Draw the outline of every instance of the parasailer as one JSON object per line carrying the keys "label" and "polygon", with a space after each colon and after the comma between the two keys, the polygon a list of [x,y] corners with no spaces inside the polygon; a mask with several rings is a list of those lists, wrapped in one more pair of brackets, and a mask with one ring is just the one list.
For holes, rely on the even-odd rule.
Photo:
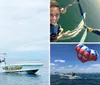
{"label": "parasailer", "polygon": [[85,27],[85,29],[86,27],[88,31],[98,35],[100,36],[100,29],[94,29],[90,27],[89,28],[86,24]]}
{"label": "parasailer", "polygon": [[89,48],[83,44],[79,44],[75,47],[76,53],[77,51],[77,56],[80,61],[84,63],[88,61],[96,61],[97,60],[99,55],[97,51],[94,50]]}
{"label": "parasailer", "polygon": [[68,8],[72,6],[74,4],[78,2],[75,1],[67,5],[66,7],[62,8],[60,7],[59,3],[55,0],[51,0],[50,3],[50,42],[53,42],[61,39],[62,38],[67,37],[65,38],[70,39],[76,36],[77,34],[78,36],[78,34],[82,29],[84,23],[83,20],[82,20],[78,26],[79,27],[77,27],[73,30],[69,31],[71,30],[68,30],[64,32],[62,31],[64,30],[58,23],[60,16],[60,14],[65,14]]}
{"label": "parasailer", "polygon": [[4,59],[0,59],[0,63],[2,63],[3,62],[6,66],[6,61],[7,53],[2,53],[1,52],[0,57]]}

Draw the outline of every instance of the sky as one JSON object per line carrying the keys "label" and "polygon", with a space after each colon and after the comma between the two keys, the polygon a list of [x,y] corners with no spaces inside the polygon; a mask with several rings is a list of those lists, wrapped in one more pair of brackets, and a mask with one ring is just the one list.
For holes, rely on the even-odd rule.
{"label": "sky", "polygon": [[[100,72],[100,60],[99,58],[100,56],[98,57],[97,61],[91,61],[84,63],[82,63],[79,59],[78,61],[77,55],[75,49],[75,48],[77,44],[51,44],[50,49],[51,47],[50,52],[50,58],[51,56],[50,61],[51,59],[50,63],[50,67],[51,73],[57,72],[66,73],[74,72],[81,73],[87,73],[96,72]],[[92,49],[96,50],[99,54],[100,55],[100,48],[100,44],[84,44],[91,49]]]}
{"label": "sky", "polygon": [[49,0],[0,0],[0,54],[5,53],[7,53],[7,58],[16,59],[30,59],[48,60],[49,43],[49,39],[48,35],[49,31],[49,26],[48,24],[49,20],[48,15],[49,17],[49,9],[48,11],[49,5]]}

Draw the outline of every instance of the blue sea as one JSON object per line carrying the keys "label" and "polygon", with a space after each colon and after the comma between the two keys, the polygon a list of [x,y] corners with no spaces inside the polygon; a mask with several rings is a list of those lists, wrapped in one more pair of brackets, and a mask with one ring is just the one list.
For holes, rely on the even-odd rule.
{"label": "blue sea", "polygon": [[42,66],[36,74],[29,74],[21,72],[19,73],[0,73],[0,85],[48,85],[49,83],[48,69],[48,67],[47,66],[43,66],[43,68]]}
{"label": "blue sea", "polygon": [[76,75],[82,78],[78,79],[70,79],[63,77],[65,78],[63,78],[58,75],[51,75],[50,80],[51,85],[100,85],[100,73],[79,73]]}

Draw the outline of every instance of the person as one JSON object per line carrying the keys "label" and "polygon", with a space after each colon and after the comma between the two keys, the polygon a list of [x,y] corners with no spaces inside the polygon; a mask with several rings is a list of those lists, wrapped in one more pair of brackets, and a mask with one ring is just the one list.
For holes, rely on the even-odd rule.
{"label": "person", "polygon": [[55,1],[51,1],[50,4],[50,41],[52,42],[56,40],[57,39],[57,35],[58,36],[62,33],[63,29],[62,30],[61,26],[57,25],[59,24],[57,23],[60,17],[60,8],[59,4]]}
{"label": "person", "polygon": [[4,62],[6,66],[6,59],[4,57]]}
{"label": "person", "polygon": [[5,58],[1,61],[4,62],[5,66],[6,64],[6,59]]}
{"label": "person", "polygon": [[63,38],[62,31],[63,33],[63,29],[59,24],[58,26],[58,22],[60,17],[61,12],[62,14],[66,13],[68,7],[73,5],[71,4],[67,5],[65,8],[61,8],[58,2],[55,1],[57,0],[51,0],[50,3],[50,42],[53,42],[61,38],[62,36]]}
{"label": "person", "polygon": [[87,26],[85,26],[89,32],[92,32],[100,36],[100,29],[93,29]]}
{"label": "person", "polygon": [[[69,30],[63,33],[63,29],[59,24],[58,26],[59,17],[60,19],[60,14],[65,14],[68,8],[74,4],[75,2],[76,4],[75,0],[72,4],[68,4],[65,8],[61,8],[59,4],[56,0],[51,0],[50,3],[50,42],[55,42],[53,41],[59,40],[64,37],[67,36],[71,36],[71,38],[75,37],[77,35],[75,33],[79,34],[78,33],[76,29],[75,31],[77,32],[69,31]],[[81,30],[79,29],[78,29],[79,31]]]}
{"label": "person", "polygon": [[72,73],[72,76],[76,76],[76,74],[74,73]]}
{"label": "person", "polygon": [[2,63],[1,59],[0,58],[0,63]]}

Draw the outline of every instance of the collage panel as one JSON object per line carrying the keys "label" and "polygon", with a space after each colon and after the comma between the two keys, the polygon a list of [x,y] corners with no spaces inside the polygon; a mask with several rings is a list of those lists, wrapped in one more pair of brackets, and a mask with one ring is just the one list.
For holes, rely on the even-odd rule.
{"label": "collage panel", "polygon": [[99,10],[100,8],[100,1],[98,0],[91,0],[93,1],[89,0],[88,1],[86,0],[50,0],[50,42],[81,42],[79,41],[85,42],[83,41],[88,42],[100,42],[100,23],[99,25],[100,20],[99,16],[100,12]]}
{"label": "collage panel", "polygon": [[75,44],[51,44],[50,47],[51,48],[50,51],[50,55],[51,59],[50,60],[50,85],[92,85],[90,84],[95,85],[99,85],[100,83],[100,58],[99,60],[100,54],[100,44],[77,44],[79,45]]}
{"label": "collage panel", "polygon": [[50,43],[51,41],[50,46],[50,85],[91,85],[91,84],[95,85],[99,85],[100,83],[100,62],[99,58],[100,52],[100,23],[99,25],[100,19],[99,17],[100,11],[99,12],[100,7],[100,0],[50,0]]}
{"label": "collage panel", "polygon": [[0,85],[49,85],[49,33],[49,22],[49,0],[0,0]]}

